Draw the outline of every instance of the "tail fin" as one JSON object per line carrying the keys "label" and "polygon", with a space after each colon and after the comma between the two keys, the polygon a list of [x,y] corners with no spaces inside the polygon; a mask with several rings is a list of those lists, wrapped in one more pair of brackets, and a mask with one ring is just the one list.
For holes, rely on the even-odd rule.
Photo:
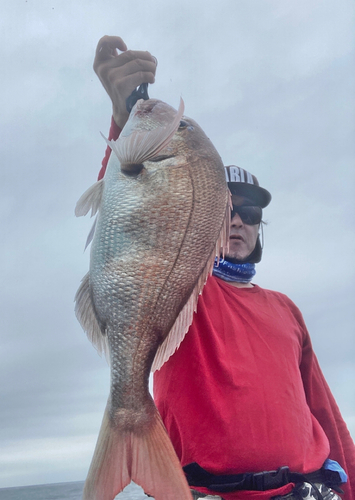
{"label": "tail fin", "polygon": [[158,412],[154,413],[154,418],[146,432],[133,432],[127,431],[123,433],[111,425],[106,408],[96,447],[84,488],[82,500],[113,500],[118,493],[133,480],[137,484],[141,486],[147,494],[153,496],[155,500],[191,500],[192,496],[180,464]]}

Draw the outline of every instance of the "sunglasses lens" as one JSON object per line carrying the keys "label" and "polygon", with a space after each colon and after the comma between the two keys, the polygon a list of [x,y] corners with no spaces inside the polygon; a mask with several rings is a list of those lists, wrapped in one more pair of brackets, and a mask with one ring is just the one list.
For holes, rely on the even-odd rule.
{"label": "sunglasses lens", "polygon": [[244,224],[252,225],[260,224],[262,217],[262,211],[261,207],[255,206],[249,206],[246,205],[242,206],[234,206],[231,215],[232,220],[234,216],[237,212]]}

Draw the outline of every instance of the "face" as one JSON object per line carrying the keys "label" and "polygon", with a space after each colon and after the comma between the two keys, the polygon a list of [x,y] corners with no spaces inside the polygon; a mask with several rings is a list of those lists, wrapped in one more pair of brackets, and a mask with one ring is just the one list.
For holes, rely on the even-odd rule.
{"label": "face", "polygon": [[[259,224],[253,225],[245,224],[236,212],[231,221],[229,245],[229,251],[225,258],[229,258],[241,260],[245,259],[251,254],[255,247],[258,235],[259,228]],[[235,195],[232,195],[232,202],[234,206],[242,206],[247,200],[243,197]]]}

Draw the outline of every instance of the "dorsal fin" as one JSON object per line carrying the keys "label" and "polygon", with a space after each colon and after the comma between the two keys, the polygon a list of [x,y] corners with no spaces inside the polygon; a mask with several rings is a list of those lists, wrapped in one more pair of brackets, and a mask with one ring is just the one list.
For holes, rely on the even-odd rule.
{"label": "dorsal fin", "polygon": [[101,203],[103,189],[104,183],[104,178],[95,183],[85,191],[78,201],[75,208],[75,214],[77,217],[86,215],[91,208],[91,216],[95,215],[98,210]]}
{"label": "dorsal fin", "polygon": [[215,258],[228,252],[230,223],[231,203],[229,195],[226,211],[219,236],[217,240],[215,248],[209,258],[205,267],[200,275],[193,291],[185,305],[179,314],[173,326],[164,341],[157,350],[152,366],[151,371],[155,371],[161,368],[162,366],[177,349],[184,338],[192,322],[193,314],[197,308],[198,297],[201,294],[208,277],[212,272]]}

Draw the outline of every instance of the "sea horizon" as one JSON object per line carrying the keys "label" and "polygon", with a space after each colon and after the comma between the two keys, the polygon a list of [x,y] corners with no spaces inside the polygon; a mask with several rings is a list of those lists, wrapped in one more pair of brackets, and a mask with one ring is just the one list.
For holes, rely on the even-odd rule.
{"label": "sea horizon", "polygon": [[[36,484],[21,486],[15,486],[0,488],[0,500],[81,500],[85,480],[76,481],[53,483]],[[116,497],[117,500],[144,500],[148,497],[144,493],[141,487],[132,482],[122,491]]]}
{"label": "sea horizon", "polygon": [[27,484],[12,486],[2,486],[0,487],[0,491],[4,489],[8,489],[19,488],[36,486],[41,487],[39,486],[57,485],[61,484],[80,483],[84,483],[85,481],[85,480],[86,479],[82,480],[64,481],[52,483],[39,483]]}

